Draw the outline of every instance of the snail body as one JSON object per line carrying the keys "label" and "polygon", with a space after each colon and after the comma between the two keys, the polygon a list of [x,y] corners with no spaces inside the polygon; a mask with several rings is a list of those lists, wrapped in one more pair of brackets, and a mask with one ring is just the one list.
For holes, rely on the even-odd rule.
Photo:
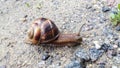
{"label": "snail body", "polygon": [[31,43],[32,41],[32,44],[60,44],[60,45],[68,43],[79,43],[83,40],[82,39],[79,34],[64,34],[60,33],[59,29],[57,27],[54,23],[54,22],[46,18],[39,18],[37,19],[33,22],[31,27],[28,31],[28,39]]}

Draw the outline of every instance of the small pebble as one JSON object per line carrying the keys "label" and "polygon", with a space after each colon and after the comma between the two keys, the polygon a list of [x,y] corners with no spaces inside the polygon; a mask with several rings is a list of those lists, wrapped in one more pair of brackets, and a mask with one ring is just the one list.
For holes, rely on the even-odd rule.
{"label": "small pebble", "polygon": [[114,49],[112,53],[112,56],[117,56],[117,51]]}
{"label": "small pebble", "polygon": [[103,12],[107,12],[111,10],[109,7],[105,6],[103,6],[102,9]]}
{"label": "small pebble", "polygon": [[88,61],[90,58],[88,54],[84,49],[81,49],[74,54],[81,59],[86,60],[84,61]]}
{"label": "small pebble", "polygon": [[118,45],[113,45],[114,50],[116,48],[118,48]]}
{"label": "small pebble", "polygon": [[71,62],[66,66],[64,67],[67,68],[85,68],[81,65],[83,64],[80,64],[80,62],[76,60]]}
{"label": "small pebble", "polygon": [[25,18],[20,18],[20,21],[25,22],[28,20]]}
{"label": "small pebble", "polygon": [[118,43],[118,47],[120,47],[120,40]]}
{"label": "small pebble", "polygon": [[117,51],[116,48],[114,48],[110,46],[107,52],[107,56],[110,58],[111,58],[117,55]]}
{"label": "small pebble", "polygon": [[118,12],[116,11],[112,11],[113,14],[118,14]]}
{"label": "small pebble", "polygon": [[120,31],[120,26],[118,26],[114,29],[116,29],[116,31]]}
{"label": "small pebble", "polygon": [[61,66],[61,62],[60,62],[55,65],[60,66]]}
{"label": "small pebble", "polygon": [[87,31],[89,31],[93,29],[94,27],[94,25],[92,24],[88,24],[84,30]]}
{"label": "small pebble", "polygon": [[106,23],[104,22],[108,19],[105,18],[102,18],[101,20],[100,18],[100,23]]}
{"label": "small pebble", "polygon": [[104,43],[102,44],[100,49],[105,51],[106,52],[107,52],[109,47],[110,47],[108,44]]}
{"label": "small pebble", "polygon": [[101,47],[99,41],[93,41],[94,44],[96,49],[100,49]]}
{"label": "small pebble", "polygon": [[112,8],[111,11],[111,13],[115,14],[119,14],[116,12],[119,10],[116,8]]}
{"label": "small pebble", "polygon": [[87,3],[86,8],[87,9],[93,8],[92,7],[92,5],[88,5]]}
{"label": "small pebble", "polygon": [[105,68],[105,63],[99,63],[98,66],[98,68]]}
{"label": "small pebble", "polygon": [[47,53],[42,56],[42,60],[46,60],[51,56],[49,55]]}
{"label": "small pebble", "polygon": [[89,52],[91,61],[95,61],[100,57],[102,56],[104,51],[103,50],[99,50],[95,48],[91,48],[90,50],[89,48]]}
{"label": "small pebble", "polygon": [[25,15],[24,18],[27,18],[28,16],[29,15]]}

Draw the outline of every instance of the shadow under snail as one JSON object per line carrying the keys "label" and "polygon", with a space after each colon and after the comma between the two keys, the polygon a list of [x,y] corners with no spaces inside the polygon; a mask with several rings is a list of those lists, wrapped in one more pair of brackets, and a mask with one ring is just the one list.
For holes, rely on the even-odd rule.
{"label": "shadow under snail", "polygon": [[77,33],[75,34],[66,34],[60,33],[59,29],[57,27],[54,23],[54,22],[46,18],[39,18],[37,19],[32,23],[31,27],[28,31],[28,39],[27,39],[30,43],[35,44],[50,44],[62,46],[64,44],[77,44],[81,43],[82,39],[82,37],[80,35],[80,29],[77,35]]}

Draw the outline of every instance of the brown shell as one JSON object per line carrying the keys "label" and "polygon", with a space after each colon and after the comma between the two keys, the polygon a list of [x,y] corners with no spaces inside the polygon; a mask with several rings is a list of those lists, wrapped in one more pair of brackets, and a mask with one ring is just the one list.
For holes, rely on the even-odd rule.
{"label": "brown shell", "polygon": [[54,22],[48,19],[44,18],[39,18],[35,20],[32,24],[31,30],[30,28],[28,35],[31,42],[32,40],[32,43],[47,43],[54,40],[58,38],[59,34],[59,31],[57,27],[54,23]]}

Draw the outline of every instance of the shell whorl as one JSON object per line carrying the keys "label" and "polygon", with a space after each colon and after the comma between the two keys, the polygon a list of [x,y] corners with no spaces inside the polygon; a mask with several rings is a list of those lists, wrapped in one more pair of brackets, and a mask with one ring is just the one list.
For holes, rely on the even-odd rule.
{"label": "shell whorl", "polygon": [[59,31],[57,27],[54,23],[54,22],[48,19],[44,18],[39,18],[35,20],[32,24],[31,28],[28,33],[29,39],[34,43],[49,43],[51,41],[56,40],[54,39],[58,38],[59,34]]}

